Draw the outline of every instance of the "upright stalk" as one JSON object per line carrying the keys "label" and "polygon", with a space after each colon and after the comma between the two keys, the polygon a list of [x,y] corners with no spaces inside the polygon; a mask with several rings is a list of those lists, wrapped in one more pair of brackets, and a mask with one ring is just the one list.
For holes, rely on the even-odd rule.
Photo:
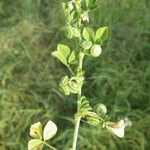
{"label": "upright stalk", "polygon": [[[77,117],[76,119],[75,117],[75,128],[74,132],[73,141],[72,150],[76,150],[77,141],[78,135],[80,124],[81,117]],[[83,61],[84,57],[84,53],[80,52],[79,57],[79,69],[82,70]],[[80,100],[82,92],[82,84],[79,89],[78,95],[77,108],[77,113],[79,111],[79,107],[78,102]]]}

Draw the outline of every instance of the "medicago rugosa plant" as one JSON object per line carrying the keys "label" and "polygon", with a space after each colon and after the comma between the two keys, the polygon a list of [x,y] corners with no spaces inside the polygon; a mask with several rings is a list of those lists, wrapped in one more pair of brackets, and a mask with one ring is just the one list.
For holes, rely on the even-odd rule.
{"label": "medicago rugosa plant", "polygon": [[[84,83],[85,78],[84,77],[83,61],[86,56],[96,57],[100,56],[102,50],[102,46],[104,42],[107,38],[108,32],[108,27],[101,27],[95,31],[89,27],[85,27],[85,23],[87,24],[89,21],[89,13],[95,10],[98,6],[97,0],[73,0],[66,3],[62,3],[64,14],[65,14],[66,22],[65,34],[67,38],[74,42],[74,45],[69,46],[62,44],[58,44],[57,50],[52,53],[52,56],[56,57],[59,60],[69,69],[70,75],[63,76],[61,80],[59,85],[61,90],[65,95],[76,94],[77,96],[77,111],[74,118],[75,122],[75,127],[72,146],[72,150],[76,150],[77,140],[80,123],[82,119],[90,125],[96,126],[100,126],[107,129],[113,134],[121,138],[124,137],[124,132],[125,124],[123,119],[116,123],[109,121],[109,117],[107,114],[107,110],[104,104],[98,104],[93,108],[91,107],[87,97],[82,94],[82,86]],[[30,130],[30,134],[34,139],[30,140],[28,144],[28,150],[42,150],[45,144],[51,149],[56,150],[53,146],[49,145],[46,141],[52,138],[56,134],[57,130],[57,126],[52,121],[48,121],[43,130],[40,122],[32,124]]]}

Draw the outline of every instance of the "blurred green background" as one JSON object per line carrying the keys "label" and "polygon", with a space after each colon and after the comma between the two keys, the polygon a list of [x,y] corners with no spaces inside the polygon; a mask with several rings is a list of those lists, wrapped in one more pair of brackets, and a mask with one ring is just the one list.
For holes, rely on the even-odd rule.
{"label": "blurred green background", "polygon": [[[53,120],[58,125],[59,131],[56,137],[50,143],[55,146],[60,150],[68,150],[71,145],[74,127],[71,121],[76,110],[76,97],[72,96],[66,97],[60,92],[58,86],[59,80],[64,74],[68,73],[66,68],[63,65],[50,55],[53,50],[55,50],[58,43],[66,43],[70,42],[64,36],[63,30],[65,23],[60,0],[0,0],[0,150],[26,150],[29,138],[29,129],[31,124],[40,120],[44,124],[49,120]],[[90,57],[85,59],[84,67],[86,71],[86,81],[83,92],[88,98],[92,106],[100,102],[106,104],[109,114],[113,120],[118,120],[127,116],[132,122],[132,126],[126,128],[126,134],[124,139],[119,139],[109,134],[107,131],[97,127],[91,127],[87,124],[81,123],[81,125],[78,142],[78,150],[150,150],[150,87],[150,46],[150,4],[148,0],[99,0],[100,8],[90,15],[91,21],[89,26],[95,29],[101,26],[109,26],[110,30],[109,38],[103,47],[103,54],[98,58],[94,59]]]}

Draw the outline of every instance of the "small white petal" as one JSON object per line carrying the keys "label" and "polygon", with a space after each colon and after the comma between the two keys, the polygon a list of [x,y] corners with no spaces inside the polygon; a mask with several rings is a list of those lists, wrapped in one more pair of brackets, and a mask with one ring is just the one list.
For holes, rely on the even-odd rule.
{"label": "small white petal", "polygon": [[119,137],[122,138],[124,137],[124,131],[125,125],[124,120],[121,120],[117,123],[108,123],[107,126],[106,126],[109,131]]}
{"label": "small white petal", "polygon": [[48,121],[45,127],[44,126],[43,137],[44,140],[48,140],[52,138],[57,132],[57,127],[55,123],[51,121]]}

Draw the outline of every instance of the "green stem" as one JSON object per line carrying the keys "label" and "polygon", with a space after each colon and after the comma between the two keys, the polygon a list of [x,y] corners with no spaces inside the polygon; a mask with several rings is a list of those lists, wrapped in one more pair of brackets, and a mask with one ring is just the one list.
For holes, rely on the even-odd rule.
{"label": "green stem", "polygon": [[56,148],[49,144],[45,141],[44,140],[44,144],[48,147],[53,150],[58,150]]}
{"label": "green stem", "polygon": [[70,71],[73,76],[74,76],[75,73],[73,71],[69,65],[67,65],[68,70]]}
{"label": "green stem", "polygon": [[[79,118],[75,118],[75,128],[74,132],[73,141],[72,150],[76,150],[77,141],[79,129],[80,125],[81,117],[77,117]],[[79,69],[82,70],[83,61],[84,57],[84,53],[80,52],[79,57]],[[78,102],[80,100],[82,92],[82,86],[81,86],[78,93]],[[79,110],[79,106],[77,101],[77,113]]]}
{"label": "green stem", "polygon": [[83,70],[82,69],[83,62],[84,56],[85,54],[81,52],[79,54],[79,69]]}
{"label": "green stem", "polygon": [[76,120],[74,133],[73,142],[72,150],[76,150],[77,140],[79,129],[81,117],[78,117]]}

